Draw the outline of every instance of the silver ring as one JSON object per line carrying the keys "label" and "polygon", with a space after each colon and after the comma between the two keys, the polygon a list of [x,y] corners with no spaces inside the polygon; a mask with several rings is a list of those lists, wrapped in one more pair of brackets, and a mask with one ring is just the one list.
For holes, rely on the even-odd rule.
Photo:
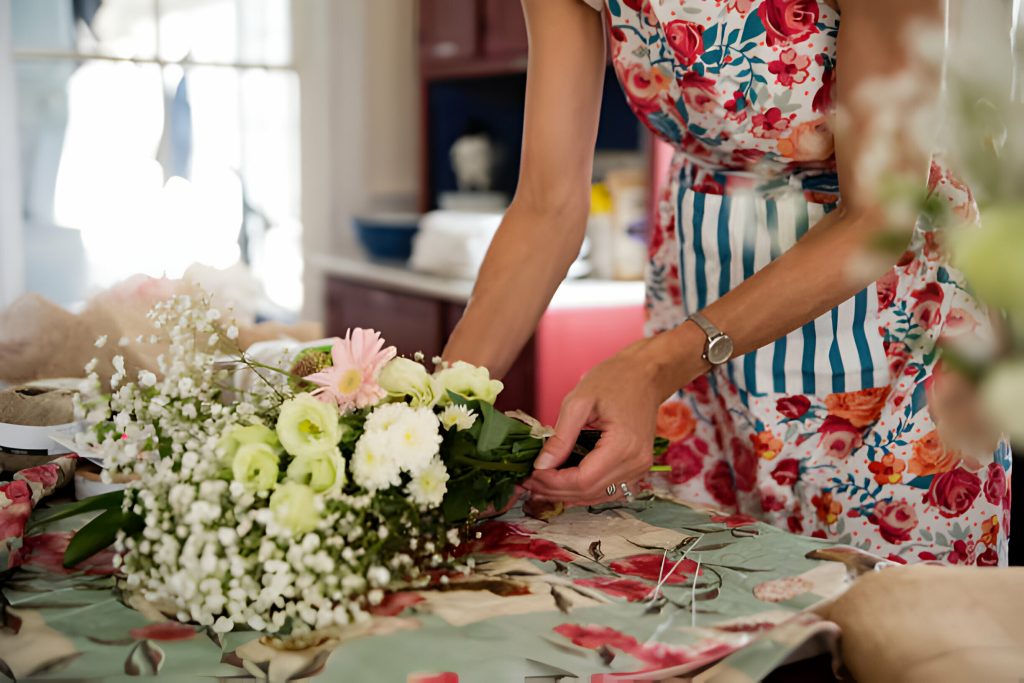
{"label": "silver ring", "polygon": [[633,493],[630,491],[626,482],[622,482],[620,485],[623,495],[627,502],[632,502],[633,497]]}
{"label": "silver ring", "polygon": [[606,492],[609,497],[610,497],[614,495],[617,489],[615,484],[614,483],[607,485]]}

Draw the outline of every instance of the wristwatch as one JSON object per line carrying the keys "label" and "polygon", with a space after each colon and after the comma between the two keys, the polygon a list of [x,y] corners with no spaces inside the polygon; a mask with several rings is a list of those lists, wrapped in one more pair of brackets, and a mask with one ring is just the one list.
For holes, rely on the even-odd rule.
{"label": "wristwatch", "polygon": [[694,313],[687,318],[698,325],[707,337],[707,341],[702,358],[715,366],[722,365],[732,357],[734,346],[732,339],[718,328],[700,313]]}

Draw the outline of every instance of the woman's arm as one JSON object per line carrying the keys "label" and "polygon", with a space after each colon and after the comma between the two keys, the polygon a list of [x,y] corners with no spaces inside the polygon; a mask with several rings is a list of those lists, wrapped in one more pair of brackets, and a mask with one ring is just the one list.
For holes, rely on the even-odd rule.
{"label": "woman's arm", "polygon": [[[912,115],[905,101],[893,101],[893,84],[914,88],[913,105],[927,110],[940,87],[940,68],[915,50],[925,33],[942,33],[940,0],[848,0],[843,3],[837,50],[837,99],[840,109],[834,129],[837,165],[842,196],[840,207],[821,220],[789,251],[704,310],[707,317],[734,339],[736,355],[750,352],[791,332],[850,298],[894,265],[870,251],[880,234],[897,228],[909,242],[915,218],[910,217],[903,226],[891,226],[875,190],[888,175],[910,177],[926,183],[931,151],[909,141],[928,139],[934,131],[919,129],[926,117]],[[617,357],[590,373],[564,403],[556,433],[537,462],[538,469],[553,468],[565,460],[581,428],[594,423],[604,430],[602,442],[578,468],[537,472],[526,486],[542,497],[581,502],[603,498],[607,483],[634,480],[649,468],[657,405],[709,368],[701,358],[706,339],[695,324],[685,324],[627,349],[628,364]],[[647,391],[625,386],[646,381]]]}
{"label": "woman's arm", "polygon": [[443,353],[445,360],[462,360],[487,367],[498,377],[506,372],[534,330],[547,305],[577,255],[583,240],[589,208],[591,174],[605,67],[604,33],[600,15],[580,0],[523,0],[529,35],[529,57],[521,169],[516,194],[487,253],[468,306]]}

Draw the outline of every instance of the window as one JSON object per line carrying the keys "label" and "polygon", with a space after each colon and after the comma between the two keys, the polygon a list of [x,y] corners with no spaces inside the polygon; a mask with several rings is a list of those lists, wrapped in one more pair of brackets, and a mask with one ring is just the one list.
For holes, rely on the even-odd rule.
{"label": "window", "polygon": [[27,287],[67,305],[135,273],[179,278],[193,261],[221,269],[245,262],[264,289],[269,310],[294,311],[302,304],[298,80],[292,65],[290,0],[10,0],[17,109]]}

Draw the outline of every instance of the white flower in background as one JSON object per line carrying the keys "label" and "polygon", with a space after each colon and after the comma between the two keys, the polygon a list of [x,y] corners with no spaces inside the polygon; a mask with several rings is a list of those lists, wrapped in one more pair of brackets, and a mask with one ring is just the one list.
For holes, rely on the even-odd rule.
{"label": "white flower in background", "polygon": [[485,402],[493,404],[499,394],[504,389],[501,381],[491,379],[487,368],[475,366],[462,361],[457,361],[437,372],[435,376],[439,385],[441,395],[439,403],[444,406],[451,402],[446,392],[450,391],[469,400],[478,399]]}
{"label": "white flower in background", "polygon": [[355,482],[372,493],[401,483],[401,467],[391,452],[392,442],[387,432],[367,432],[362,435],[357,443],[351,461],[352,475]]}
{"label": "white flower in background", "polygon": [[439,415],[439,420],[443,427],[447,430],[454,428],[459,431],[468,430],[473,426],[477,418],[477,413],[466,406],[462,405],[448,405]]}
{"label": "white flower in background", "polygon": [[96,339],[94,344],[96,348],[103,348],[106,344],[108,340],[108,335],[102,335]]}
{"label": "white flower in background", "polygon": [[317,509],[315,495],[312,489],[307,486],[293,482],[285,482],[270,497],[269,508],[276,522],[295,533],[305,533],[316,528],[320,521],[320,515]]}
{"label": "white flower in background", "polygon": [[279,457],[274,448],[265,443],[258,442],[243,444],[237,449],[232,462],[232,475],[234,479],[252,490],[261,491],[272,489],[276,486],[279,472]]}
{"label": "white flower in background", "polygon": [[149,388],[155,386],[157,379],[155,374],[148,370],[140,370],[138,377],[138,384],[143,388]]}
{"label": "white flower in background", "polygon": [[281,443],[289,453],[296,456],[319,453],[337,446],[344,433],[337,407],[318,400],[306,392],[282,403],[276,427],[276,431]]}
{"label": "white flower in background", "polygon": [[413,474],[425,467],[438,452],[443,439],[440,434],[438,418],[430,408],[414,408],[402,403],[395,403],[379,407],[366,419],[365,428],[367,433],[382,434],[386,438],[388,455],[395,460],[401,469]]}
{"label": "white flower in background", "polygon": [[339,489],[345,484],[345,464],[338,447],[331,450],[313,454],[307,454],[297,457],[289,464],[286,475],[289,480],[309,486],[316,493],[324,493],[333,489]]}
{"label": "white flower in background", "polygon": [[380,385],[390,396],[399,398],[410,397],[412,406],[419,407],[432,407],[438,400],[437,383],[421,363],[402,357],[397,357],[392,360],[382,369],[378,380]]}
{"label": "white flower in background", "polygon": [[408,489],[413,501],[420,505],[431,508],[439,506],[442,502],[447,489],[447,483],[449,475],[443,463],[438,458],[434,458],[429,464],[413,477],[412,481],[408,485]]}
{"label": "white flower in background", "polygon": [[981,389],[982,397],[994,423],[1006,431],[1014,442],[1024,441],[1024,361],[1016,360],[997,365],[984,380]]}

